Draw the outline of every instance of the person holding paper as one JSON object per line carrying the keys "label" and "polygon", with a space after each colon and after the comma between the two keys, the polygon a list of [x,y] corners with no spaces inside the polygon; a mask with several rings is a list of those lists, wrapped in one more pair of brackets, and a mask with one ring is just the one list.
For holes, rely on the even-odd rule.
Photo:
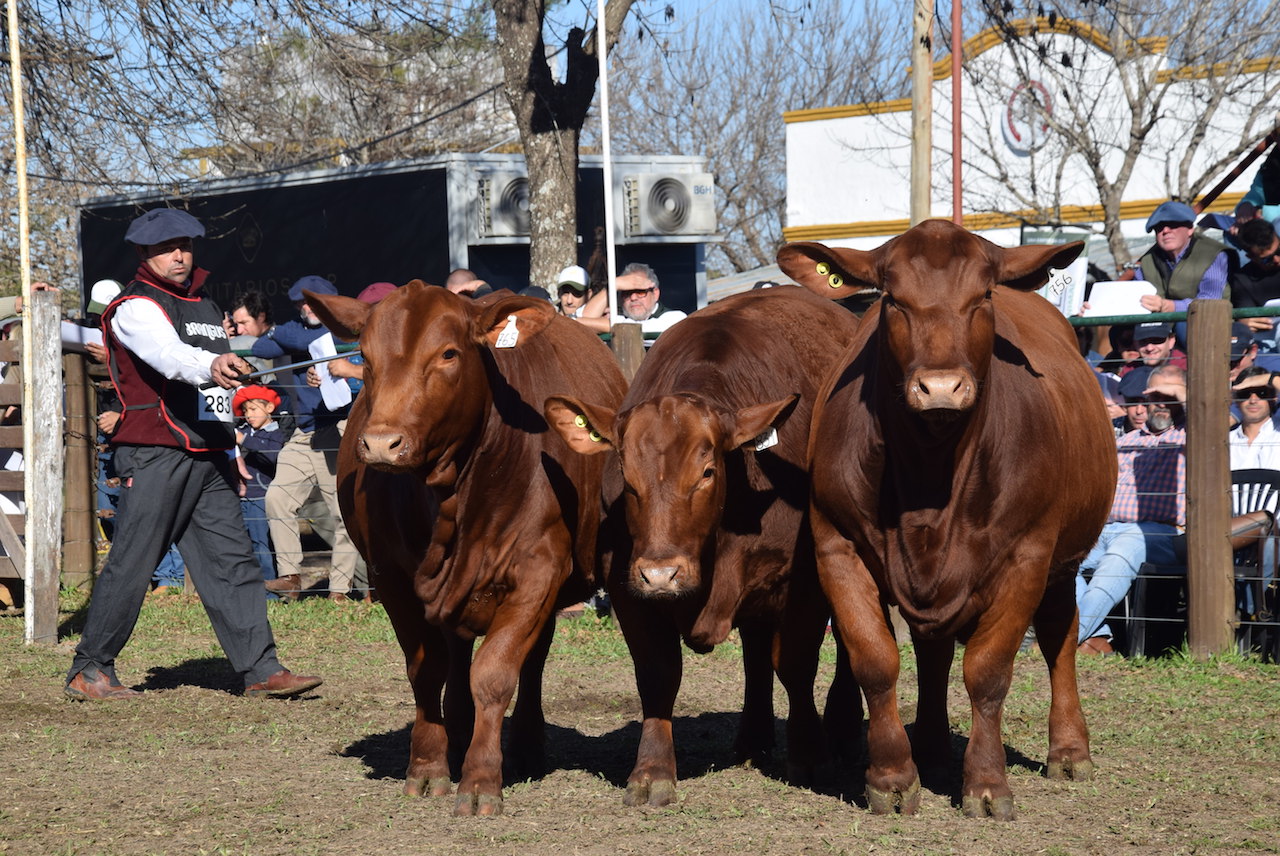
{"label": "person holding paper", "polygon": [[1159,205],[1147,220],[1146,231],[1155,235],[1155,244],[1140,258],[1134,279],[1154,284],[1157,294],[1142,296],[1140,303],[1151,312],[1185,311],[1192,299],[1216,299],[1229,297],[1227,281],[1229,263],[1228,247],[1194,231],[1195,211],[1186,203],[1170,200]]}
{"label": "person holding paper", "polygon": [[231,421],[232,390],[250,366],[229,350],[222,311],[201,292],[207,273],[193,266],[193,239],[205,235],[201,223],[185,211],[158,207],[132,221],[124,238],[136,247],[140,263],[134,278],[101,314],[110,375],[124,409],[112,437],[121,484],[120,512],[110,556],[95,584],[84,629],[66,678],[65,695],[74,700],[128,700],[141,693],[121,684],[115,672],[116,657],[132,635],[153,570],[170,545],[176,540],[224,652],[243,680],[245,695],[280,697],[299,695],[323,683],[320,677],[296,675],[280,665],[267,615],[261,574],[245,533],[229,450],[235,445]]}
{"label": "person holding paper", "polygon": [[[318,487],[332,520],[332,566],[329,576],[329,598],[345,603],[355,575],[358,555],[343,523],[337,500],[336,471],[337,451],[348,408],[330,409],[325,403],[320,389],[308,384],[306,367],[293,370],[288,392],[294,404],[295,430],[280,452],[275,479],[268,488],[265,501],[271,536],[276,552],[277,579],[266,582],[267,589],[287,599],[296,599],[304,588],[303,559],[298,518],[299,510],[307,503],[313,487]],[[304,291],[325,295],[337,295],[337,289],[329,280],[314,275],[302,277],[293,284],[287,294],[299,311],[299,318],[271,328],[253,344],[252,355],[269,359],[288,355],[294,363],[311,359],[309,348],[313,342],[328,333],[305,300]]]}

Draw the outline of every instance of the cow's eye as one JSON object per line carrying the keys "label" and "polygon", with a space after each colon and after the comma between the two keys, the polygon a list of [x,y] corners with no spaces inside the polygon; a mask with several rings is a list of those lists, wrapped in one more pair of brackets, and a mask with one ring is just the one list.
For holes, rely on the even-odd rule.
{"label": "cow's eye", "polygon": [[702,474],[703,479],[710,479],[714,477],[715,473],[714,467],[708,467],[704,469],[703,476]]}
{"label": "cow's eye", "polygon": [[991,300],[993,293],[993,288],[988,288],[984,295],[984,300]]}
{"label": "cow's eye", "polygon": [[446,348],[442,354],[442,359],[447,360],[453,360],[457,358],[459,353],[457,349],[453,348]]}

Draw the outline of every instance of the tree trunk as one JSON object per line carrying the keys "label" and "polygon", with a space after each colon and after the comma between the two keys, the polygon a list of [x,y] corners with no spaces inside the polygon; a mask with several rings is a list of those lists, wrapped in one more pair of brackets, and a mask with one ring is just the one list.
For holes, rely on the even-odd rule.
{"label": "tree trunk", "polygon": [[[598,74],[595,45],[596,35],[574,27],[567,36],[563,59],[565,70],[562,82],[553,79],[542,36],[545,5],[537,0],[493,0],[498,48],[504,71],[504,93],[516,117],[528,169],[531,219],[530,282],[554,291],[556,274],[566,265],[583,263],[578,246],[576,192],[580,133],[594,95]],[[622,23],[634,0],[610,0],[606,8],[606,42],[609,47],[616,43]]]}

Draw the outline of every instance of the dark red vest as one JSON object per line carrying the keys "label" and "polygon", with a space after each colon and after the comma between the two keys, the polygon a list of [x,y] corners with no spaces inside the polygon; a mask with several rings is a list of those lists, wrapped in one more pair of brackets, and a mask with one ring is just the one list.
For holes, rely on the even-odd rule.
{"label": "dark red vest", "polygon": [[210,418],[203,391],[181,380],[170,380],[121,345],[112,334],[112,320],[119,305],[128,300],[147,299],[158,305],[184,343],[218,354],[229,352],[229,343],[222,325],[223,313],[215,304],[198,293],[181,295],[151,282],[146,277],[133,280],[102,314],[102,331],[109,358],[108,364],[111,377],[123,406],[123,414],[112,440],[116,444],[169,446],[196,452],[230,449],[235,443],[232,424]]}

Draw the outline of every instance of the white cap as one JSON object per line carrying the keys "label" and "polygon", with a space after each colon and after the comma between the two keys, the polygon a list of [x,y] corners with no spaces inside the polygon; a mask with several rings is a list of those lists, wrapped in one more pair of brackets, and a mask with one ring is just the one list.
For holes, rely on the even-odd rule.
{"label": "white cap", "polygon": [[122,291],[122,285],[118,281],[110,279],[96,281],[90,291],[90,301],[86,311],[91,314],[101,314],[109,303]]}
{"label": "white cap", "polygon": [[557,288],[561,286],[568,285],[575,286],[575,290],[581,292],[585,291],[588,280],[587,272],[581,265],[571,265],[566,267],[561,271],[557,280]]}

